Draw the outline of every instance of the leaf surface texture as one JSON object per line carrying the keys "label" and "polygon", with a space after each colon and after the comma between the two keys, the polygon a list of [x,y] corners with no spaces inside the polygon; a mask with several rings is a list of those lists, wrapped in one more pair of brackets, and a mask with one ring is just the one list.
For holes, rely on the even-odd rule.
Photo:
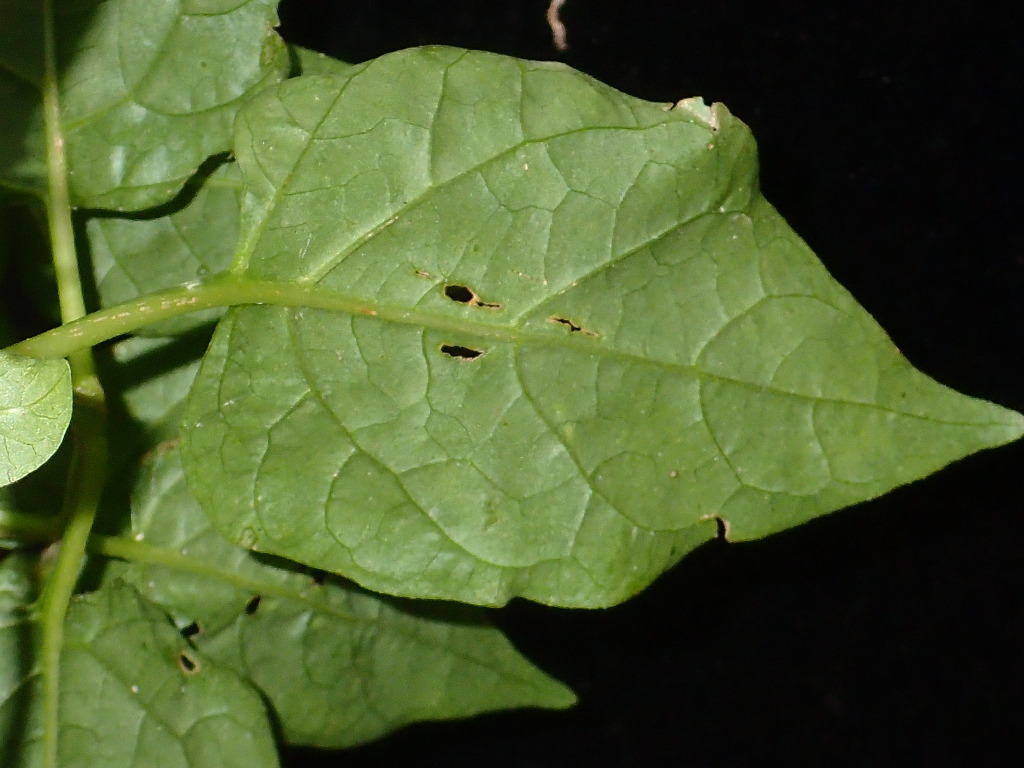
{"label": "leaf surface texture", "polygon": [[[157,606],[143,599],[129,584],[114,580],[99,591],[75,598],[69,609],[61,665],[61,723],[59,753],[62,764],[93,768],[277,768],[276,750],[263,702],[254,690],[231,671],[220,666],[191,647]],[[33,704],[37,688],[23,640],[16,640],[17,650],[0,665],[0,726],[7,763],[14,768],[31,768],[39,764],[39,711]],[[25,578],[6,563],[0,565],[0,646],[14,635],[32,631],[25,605],[13,602],[15,588],[24,596],[26,587],[13,579]],[[5,579],[8,585],[7,606],[3,594]]]}
{"label": "leaf surface texture", "polygon": [[492,710],[526,706],[565,707],[576,701],[572,693],[524,659],[478,609],[458,605],[399,602],[368,593],[346,582],[265,559],[229,543],[213,530],[185,485],[178,450],[166,445],[148,458],[134,496],[132,528],[136,540],[153,550],[152,560],[112,566],[107,577],[133,582],[145,596],[167,608],[203,654],[251,681],[266,696],[288,743],[342,748],[375,739],[412,721],[464,717]]}
{"label": "leaf surface texture", "polygon": [[426,48],[390,54],[338,76],[296,78],[261,94],[240,114],[235,153],[249,186],[234,276],[307,288],[308,306],[237,308],[217,329],[187,408],[183,448],[191,484],[214,524],[234,541],[350,577],[368,588],[394,594],[500,605],[516,594],[561,606],[614,604],[636,592],[694,547],[714,536],[719,517],[734,540],[758,537],[885,492],[970,452],[1010,440],[1022,432],[1018,414],[959,395],[913,369],[868,314],[834,280],[758,191],[755,148],[747,128],[722,108],[691,99],[671,109],[625,96],[567,68],[454,49]]}

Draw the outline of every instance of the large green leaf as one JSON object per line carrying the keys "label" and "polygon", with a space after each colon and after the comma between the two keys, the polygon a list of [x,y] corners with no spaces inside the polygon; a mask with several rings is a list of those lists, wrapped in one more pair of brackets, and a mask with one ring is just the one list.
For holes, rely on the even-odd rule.
{"label": "large green leaf", "polygon": [[9,484],[35,470],[51,457],[59,447],[69,423],[72,411],[72,391],[69,365],[65,360],[37,360],[0,351],[0,486]]}
{"label": "large green leaf", "polygon": [[[277,766],[276,752],[266,712],[259,696],[234,674],[194,649],[172,626],[164,613],[123,582],[113,581],[98,592],[74,598],[68,612],[60,675],[60,720],[59,749],[63,764],[84,768],[212,768]],[[31,768],[39,764],[40,722],[36,696],[37,681],[29,652],[33,630],[27,603],[31,588],[24,560],[11,558],[0,565],[0,683],[0,754],[5,766]]]}
{"label": "large green leaf", "polygon": [[631,596],[698,544],[714,536],[718,517],[734,540],[758,537],[887,491],[971,452],[1021,436],[1020,415],[947,389],[912,368],[868,314],[834,280],[758,191],[755,146],[748,130],[723,107],[689,99],[672,108],[627,97],[565,67],[441,47],[398,52],[331,77],[302,77],[263,92],[240,113],[235,153],[249,187],[234,279],[291,290],[296,306],[236,308],[220,322],[187,408],[182,448],[190,484],[216,527],[237,543],[345,575],[370,588],[394,594],[499,604],[516,595],[559,605],[604,606]]}
{"label": "large green leaf", "polygon": [[258,686],[271,704],[286,741],[326,747],[349,746],[378,737],[410,721],[461,717],[496,709],[527,706],[564,707],[575,701],[571,692],[530,665],[477,610],[457,605],[399,604],[333,579],[324,581],[258,557],[230,543],[214,532],[185,485],[177,449],[167,446],[150,453],[133,498],[132,529],[142,561],[111,565],[106,578],[127,579],[149,598],[169,610],[180,627],[193,626],[192,640],[205,656],[231,668]]}
{"label": "large green leaf", "polygon": [[[275,0],[54,0],[55,14],[60,23],[57,36],[62,122],[73,202],[81,206],[136,210],[169,201],[207,157],[227,150],[235,113],[248,96],[287,74],[289,67],[287,48],[272,29],[277,22]],[[0,186],[39,193],[46,190],[45,153],[39,105],[44,74],[42,4],[37,0],[5,0],[0,28],[0,133],[12,139],[0,148]]]}

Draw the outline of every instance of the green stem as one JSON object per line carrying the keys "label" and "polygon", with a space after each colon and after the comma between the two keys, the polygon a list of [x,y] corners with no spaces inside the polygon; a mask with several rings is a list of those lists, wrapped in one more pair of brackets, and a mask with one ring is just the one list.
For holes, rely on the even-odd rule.
{"label": "green stem", "polygon": [[219,307],[245,305],[267,305],[329,310],[342,313],[375,316],[382,320],[471,333],[507,341],[516,338],[517,331],[499,326],[467,325],[459,320],[421,311],[387,307],[373,302],[323,289],[309,283],[285,283],[255,280],[228,274],[200,283],[189,283],[95,312],[74,322],[55,328],[11,346],[8,351],[41,359],[65,357],[149,324],[196,311]]}
{"label": "green stem", "polygon": [[[90,349],[81,348],[67,354],[77,400],[71,429],[74,447],[64,502],[64,530],[56,562],[47,577],[39,603],[39,620],[41,627],[39,667],[43,692],[43,768],[58,768],[60,660],[64,641],[64,620],[85,555],[86,546],[106,478],[107,446],[106,442],[104,397]],[[76,249],[60,110],[53,0],[42,0],[44,67],[42,91],[48,178],[47,216],[62,322],[69,323],[85,317],[86,310]]]}
{"label": "green stem", "polygon": [[44,727],[43,731],[44,767],[56,768],[59,726],[59,700],[60,660],[63,647],[65,617],[84,558],[87,544],[106,478],[107,450],[104,413],[94,403],[79,397],[72,425],[74,447],[66,491],[64,510],[65,524],[56,561],[47,578],[40,602],[39,613],[42,630],[39,663],[43,689]]}

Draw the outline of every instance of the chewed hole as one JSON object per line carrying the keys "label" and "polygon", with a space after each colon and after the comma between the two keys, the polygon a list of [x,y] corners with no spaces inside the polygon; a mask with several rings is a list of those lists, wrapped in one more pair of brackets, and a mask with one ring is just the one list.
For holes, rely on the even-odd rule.
{"label": "chewed hole", "polygon": [[459,285],[445,285],[444,292],[447,297],[452,300],[461,303],[469,303],[476,297],[475,293],[465,286]]}
{"label": "chewed hole", "polygon": [[180,630],[181,635],[187,639],[194,637],[202,632],[202,628],[195,620]]}
{"label": "chewed hole", "polygon": [[439,350],[448,356],[464,360],[472,360],[482,356],[483,351],[463,346],[453,345],[442,345]]}
{"label": "chewed hole", "polygon": [[731,525],[729,521],[719,515],[711,514],[701,516],[701,520],[714,520],[716,524],[716,535],[715,540],[721,543],[726,543],[730,542],[730,531]]}
{"label": "chewed hole", "polygon": [[200,665],[197,659],[186,651],[182,651],[178,657],[178,664],[182,671],[189,675],[197,673],[200,669]]}
{"label": "chewed hole", "polygon": [[577,333],[588,336],[597,336],[597,333],[584,328],[583,327],[567,318],[555,316],[551,316],[547,321],[560,324],[568,328],[570,332],[574,334]]}
{"label": "chewed hole", "polygon": [[457,284],[450,284],[445,286],[443,290],[446,297],[453,301],[471,306],[494,309],[500,309],[502,304],[482,301],[478,295],[471,289],[466,286]]}
{"label": "chewed hole", "polygon": [[262,599],[262,595],[256,594],[248,601],[244,609],[245,613],[248,615],[253,615],[259,609]]}

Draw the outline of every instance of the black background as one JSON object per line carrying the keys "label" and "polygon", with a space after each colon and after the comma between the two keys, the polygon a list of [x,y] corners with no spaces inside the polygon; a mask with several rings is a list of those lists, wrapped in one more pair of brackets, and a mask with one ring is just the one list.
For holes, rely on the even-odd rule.
{"label": "black background", "polygon": [[[342,753],[296,750],[285,757],[292,766],[637,766],[959,766],[1024,764],[1024,536],[1018,480],[1024,450],[1016,445],[977,456],[885,497],[757,543],[708,545],[624,606],[601,612],[563,611],[517,602],[495,616],[523,652],[577,690],[582,702],[573,711],[501,713],[458,723],[416,725],[373,745]],[[959,390],[1024,411],[1024,391],[1019,374],[1024,323],[1024,250],[1021,245],[1022,118],[1022,28],[1015,12],[967,2],[743,3],[701,0],[666,2],[570,0],[562,10],[571,48],[562,55],[554,49],[544,18],[546,0],[285,0],[281,7],[285,38],[354,62],[419,43],[442,43],[564,61],[635,96],[665,102],[695,95],[726,103],[759,138],[764,193],[919,368]]]}

